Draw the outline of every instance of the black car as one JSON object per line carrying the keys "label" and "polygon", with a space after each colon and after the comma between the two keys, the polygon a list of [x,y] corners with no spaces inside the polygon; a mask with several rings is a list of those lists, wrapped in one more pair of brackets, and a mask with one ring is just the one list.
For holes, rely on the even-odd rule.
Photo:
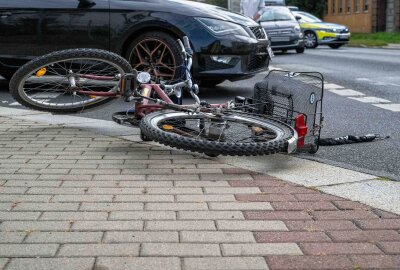
{"label": "black car", "polygon": [[0,0],[0,75],[9,79],[18,67],[30,59],[56,50],[81,47],[105,49],[119,54],[128,59],[134,68],[151,72],[156,79],[165,80],[176,78],[182,59],[176,39],[185,35],[189,37],[194,51],[193,73],[196,80],[203,84],[214,85],[226,80],[237,80],[253,76],[256,73],[267,69],[269,61],[267,50],[269,42],[263,29],[254,21],[246,17],[215,6],[189,1],[169,0],[13,0]]}

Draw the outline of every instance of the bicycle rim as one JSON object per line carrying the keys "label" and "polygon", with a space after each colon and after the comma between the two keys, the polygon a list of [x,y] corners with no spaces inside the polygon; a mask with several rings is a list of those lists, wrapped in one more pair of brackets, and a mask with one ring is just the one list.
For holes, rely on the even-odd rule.
{"label": "bicycle rim", "polygon": [[123,69],[118,65],[104,59],[83,57],[71,57],[64,59],[54,61],[38,66],[24,76],[18,86],[18,92],[21,98],[28,103],[39,107],[52,109],[75,108],[84,108],[89,105],[103,101],[105,97],[98,96],[87,94],[80,94],[79,91],[96,92],[117,92],[120,81],[116,75],[124,73]]}
{"label": "bicycle rim", "polygon": [[233,155],[257,155],[270,154],[287,150],[287,141],[294,135],[294,131],[288,126],[280,122],[251,115],[242,115],[238,113],[225,114],[222,117],[203,114],[187,114],[183,112],[156,112],[145,117],[141,124],[142,131],[145,135],[154,140],[167,145],[187,150],[210,154]]}

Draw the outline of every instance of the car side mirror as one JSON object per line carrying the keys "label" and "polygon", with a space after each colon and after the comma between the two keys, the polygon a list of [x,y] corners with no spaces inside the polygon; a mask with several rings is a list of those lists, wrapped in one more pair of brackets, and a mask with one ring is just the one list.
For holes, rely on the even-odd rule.
{"label": "car side mirror", "polygon": [[297,15],[295,17],[297,21],[301,20],[302,17]]}
{"label": "car side mirror", "polygon": [[78,8],[89,8],[95,6],[96,4],[95,2],[88,0],[78,0],[79,2]]}

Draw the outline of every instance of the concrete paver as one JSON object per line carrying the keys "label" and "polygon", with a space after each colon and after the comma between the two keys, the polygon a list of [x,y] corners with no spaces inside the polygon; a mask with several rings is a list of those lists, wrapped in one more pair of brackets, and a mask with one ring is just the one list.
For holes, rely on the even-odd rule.
{"label": "concrete paver", "polygon": [[[269,162],[264,168],[259,160],[247,159],[255,171],[242,168],[230,159],[210,158],[170,149],[154,144],[125,140],[138,134],[138,130],[108,126],[104,134],[95,121],[81,122],[78,117],[61,118],[40,113],[38,118],[26,111],[16,118],[10,113],[0,119],[0,170],[0,269],[145,269],[179,270],[202,269],[290,269],[375,268],[396,269],[400,261],[400,216],[343,198],[344,193],[336,185],[320,186],[333,183],[335,177],[341,179],[341,187],[372,193],[376,189],[380,195],[389,194],[394,206],[392,210],[396,212],[397,187],[394,183],[376,182],[370,176],[328,166],[318,179],[304,173],[303,162],[291,157],[278,156],[268,157]],[[278,169],[277,164],[286,158],[287,171]],[[336,195],[325,194],[315,188],[310,189],[301,185],[313,186],[313,182],[320,189]],[[286,173],[294,181],[288,182],[278,179]],[[384,188],[393,184],[392,192],[385,193]],[[364,198],[360,195],[357,199],[364,201],[372,197]]]}

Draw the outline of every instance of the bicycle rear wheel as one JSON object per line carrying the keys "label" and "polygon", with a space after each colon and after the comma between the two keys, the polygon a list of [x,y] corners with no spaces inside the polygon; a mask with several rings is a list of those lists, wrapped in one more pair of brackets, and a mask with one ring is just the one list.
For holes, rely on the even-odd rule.
{"label": "bicycle rear wheel", "polygon": [[289,140],[296,137],[296,133],[290,126],[275,120],[264,118],[249,114],[238,113],[238,112],[215,115],[200,113],[189,114],[184,112],[168,111],[158,111],[145,116],[141,122],[140,128],[144,135],[152,140],[159,142],[166,145],[186,150],[203,153],[213,156],[220,155],[264,155],[287,151]]}
{"label": "bicycle rear wheel", "polygon": [[114,98],[112,97],[96,96],[95,93],[107,93],[111,96],[118,91],[121,75],[125,73],[132,73],[132,68],[128,62],[123,58],[113,53],[107,51],[94,49],[72,49],[51,53],[37,58],[29,62],[23,66],[15,73],[10,82],[10,91],[15,100],[25,106],[36,110],[60,113],[76,112],[95,107],[110,101]]}

